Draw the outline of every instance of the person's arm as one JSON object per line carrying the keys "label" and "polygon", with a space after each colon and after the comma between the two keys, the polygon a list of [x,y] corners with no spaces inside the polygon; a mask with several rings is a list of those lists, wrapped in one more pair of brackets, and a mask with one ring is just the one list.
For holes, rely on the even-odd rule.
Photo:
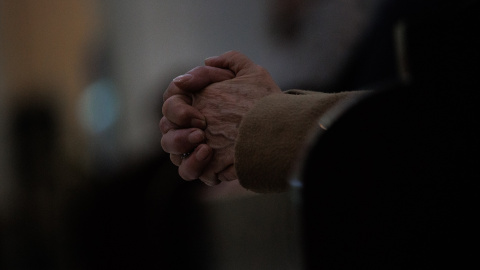
{"label": "person's arm", "polygon": [[[164,115],[160,124],[163,134],[162,145],[167,152],[174,153],[172,160],[179,168],[180,175],[187,181],[197,178],[210,185],[217,184],[221,181],[232,181],[240,178],[240,182],[245,188],[258,192],[278,192],[286,189],[288,174],[292,168],[298,155],[308,136],[318,124],[318,118],[341,103],[358,96],[361,92],[348,92],[333,94],[296,90],[282,92],[265,69],[257,65],[240,53],[233,51],[217,57],[210,58],[205,61],[206,66],[197,68],[197,74],[175,83],[175,87],[167,89],[166,98],[163,109]],[[189,123],[193,117],[199,118],[206,117],[205,142],[196,146],[192,155],[182,160],[178,155],[187,150],[185,145],[192,147],[196,144],[189,141],[191,126],[177,123]],[[218,72],[211,68],[231,70],[235,77],[221,81],[209,78]],[[172,93],[188,94],[190,98],[186,101]],[[203,88],[198,87],[202,82],[216,82]],[[198,158],[202,152],[207,153],[207,158],[202,160]],[[208,67],[210,72],[205,71]]]}
{"label": "person's arm", "polygon": [[310,135],[327,130],[330,122],[334,120],[335,111],[353,101],[366,93],[365,91],[358,91],[335,93],[326,93],[298,90],[290,90],[283,94],[267,96],[258,101],[254,107],[245,115],[240,126],[235,146],[235,166],[240,183],[244,188],[260,193],[285,191],[288,187],[288,180],[303,148],[307,143]]}

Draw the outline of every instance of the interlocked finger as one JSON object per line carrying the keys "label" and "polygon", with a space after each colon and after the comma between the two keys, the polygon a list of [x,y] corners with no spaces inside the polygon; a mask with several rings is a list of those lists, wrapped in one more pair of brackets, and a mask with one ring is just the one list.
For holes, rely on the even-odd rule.
{"label": "interlocked finger", "polygon": [[190,128],[186,129],[171,129],[161,137],[161,145],[164,151],[171,154],[179,155],[190,152],[197,147],[200,143],[204,142],[205,138],[205,134],[203,130],[195,128]]}

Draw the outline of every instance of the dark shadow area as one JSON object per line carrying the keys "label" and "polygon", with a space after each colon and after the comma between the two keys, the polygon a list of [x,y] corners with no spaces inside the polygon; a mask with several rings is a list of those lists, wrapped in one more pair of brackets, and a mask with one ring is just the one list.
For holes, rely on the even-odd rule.
{"label": "dark shadow area", "polygon": [[154,155],[127,164],[114,171],[86,172],[69,164],[59,155],[58,134],[58,120],[52,105],[45,101],[19,107],[12,121],[12,135],[14,146],[14,169],[17,181],[16,201],[12,202],[12,214],[2,221],[2,237],[0,243],[2,250],[0,265],[2,269],[144,269],[148,268],[167,269],[209,269],[209,257],[208,230],[202,208],[196,199],[200,182],[188,183],[179,178],[176,167],[171,163],[168,155],[159,149]]}
{"label": "dark shadow area", "polygon": [[401,269],[464,268],[478,265],[474,249],[478,239],[478,225],[474,213],[478,212],[478,158],[480,150],[478,140],[478,82],[474,79],[476,71],[472,68],[478,61],[479,38],[475,33],[478,22],[478,0],[434,5],[415,5],[418,9],[408,9],[406,40],[411,79],[408,83],[390,83],[346,111],[326,133],[318,139],[305,161],[303,197],[305,254],[308,269]]}
{"label": "dark shadow area", "polygon": [[79,195],[75,197],[68,211],[67,221],[70,232],[74,260],[81,265],[83,269],[104,269],[108,268],[125,269],[151,268],[166,269],[208,269],[208,246],[204,239],[206,227],[202,210],[196,198],[197,184],[185,182],[178,177],[176,168],[165,153],[160,153],[138,164],[133,164],[110,176],[113,179],[95,179],[97,183],[106,183],[92,186],[80,191]]}

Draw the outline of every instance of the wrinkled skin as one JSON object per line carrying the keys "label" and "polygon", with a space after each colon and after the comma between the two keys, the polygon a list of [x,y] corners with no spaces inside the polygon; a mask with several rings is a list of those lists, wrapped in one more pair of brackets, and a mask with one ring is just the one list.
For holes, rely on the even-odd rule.
{"label": "wrinkled skin", "polygon": [[[231,51],[219,56],[206,59],[204,67],[198,67],[175,79],[164,94],[163,117],[160,122],[160,127],[162,131],[162,146],[166,152],[170,153],[172,162],[179,167],[179,175],[186,180],[200,179],[208,185],[214,185],[222,181],[237,180],[234,164],[234,148],[239,126],[244,116],[254,105],[256,101],[265,96],[282,92],[265,69],[257,65],[241,53],[235,51]],[[194,149],[191,155],[185,159],[180,159],[180,154],[191,151]]]}

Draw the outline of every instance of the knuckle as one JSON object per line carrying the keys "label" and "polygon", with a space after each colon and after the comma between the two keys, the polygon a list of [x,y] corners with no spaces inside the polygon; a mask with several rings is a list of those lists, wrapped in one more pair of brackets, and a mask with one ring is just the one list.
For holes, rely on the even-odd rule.
{"label": "knuckle", "polygon": [[172,96],[175,88],[176,87],[173,81],[171,82],[170,82],[166,90],[164,91],[163,96],[163,101],[165,102],[168,98]]}
{"label": "knuckle", "polygon": [[178,167],[179,166],[181,165],[181,160],[179,156],[178,155],[170,154],[170,159],[173,164]]}
{"label": "knuckle", "polygon": [[167,99],[163,102],[162,110],[162,114],[165,116],[167,116],[170,108],[173,101],[172,97],[171,97]]}
{"label": "knuckle", "polygon": [[169,147],[168,147],[169,145],[167,141],[165,136],[162,136],[160,143],[162,148],[165,152],[170,153]]}
{"label": "knuckle", "polygon": [[170,125],[168,123],[168,119],[167,121],[166,117],[162,117],[159,122],[159,129],[160,129],[162,134],[166,134],[170,129]]}
{"label": "knuckle", "polygon": [[171,122],[173,121],[176,124],[180,124],[185,121],[187,121],[190,113],[190,106],[186,104],[184,100],[179,97],[175,96],[172,96],[172,97],[166,100],[162,108],[162,112],[164,117]]}
{"label": "knuckle", "polygon": [[184,134],[182,134],[177,133],[172,136],[172,143],[176,146],[182,146],[186,140],[185,139],[183,135]]}
{"label": "knuckle", "polygon": [[189,150],[190,145],[191,146],[188,142],[187,134],[184,132],[177,130],[173,130],[175,131],[170,131],[164,135],[162,137],[160,143],[165,152],[173,154],[178,154],[183,153]]}
{"label": "knuckle", "polygon": [[179,167],[178,172],[181,178],[185,180],[193,180],[198,179],[198,173],[197,175],[194,171],[186,169],[184,164],[181,164]]}
{"label": "knuckle", "polygon": [[178,117],[179,121],[179,122],[183,123],[183,122],[187,121],[189,114],[189,109],[185,106],[178,106],[176,109],[176,113]]}

